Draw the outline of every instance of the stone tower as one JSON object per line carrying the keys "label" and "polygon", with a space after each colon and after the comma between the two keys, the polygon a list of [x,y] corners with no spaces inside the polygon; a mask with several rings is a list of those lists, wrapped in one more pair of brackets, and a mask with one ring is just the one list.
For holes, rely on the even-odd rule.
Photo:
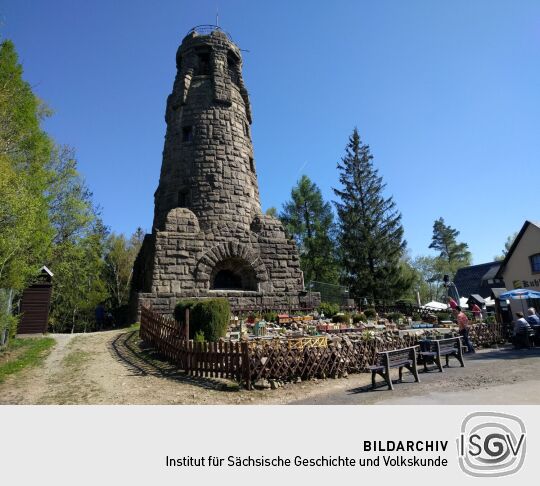
{"label": "stone tower", "polygon": [[159,185],[155,193],[155,207],[152,233],[146,236],[135,264],[132,288],[139,304],[151,305],[157,311],[169,313],[180,298],[227,297],[233,306],[294,307],[318,304],[318,295],[308,295],[305,291],[296,246],[286,236],[279,220],[261,213],[260,202],[250,128],[252,121],[249,99],[242,77],[242,60],[240,50],[219,27],[205,26],[190,31],[178,49],[176,58],[177,72],[172,92],[168,98],[165,118],[167,127]]}

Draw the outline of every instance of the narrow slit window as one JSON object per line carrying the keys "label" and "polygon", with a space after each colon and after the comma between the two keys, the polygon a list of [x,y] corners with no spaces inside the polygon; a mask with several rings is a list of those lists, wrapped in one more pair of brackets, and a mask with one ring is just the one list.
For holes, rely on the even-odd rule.
{"label": "narrow slit window", "polygon": [[250,168],[253,173],[255,173],[255,169],[254,160],[251,156],[249,159]]}
{"label": "narrow slit window", "polygon": [[188,205],[188,192],[187,190],[183,190],[178,193],[178,207],[187,207]]}
{"label": "narrow slit window", "polygon": [[227,65],[230,79],[235,85],[239,86],[239,77],[238,60],[236,56],[233,52],[229,51],[227,55]]}
{"label": "narrow slit window", "polygon": [[210,69],[210,53],[206,52],[202,52],[197,55],[198,57],[197,67],[195,73],[195,75],[209,75],[211,74]]}
{"label": "narrow slit window", "polygon": [[192,126],[186,126],[182,128],[182,141],[185,142],[192,142],[193,140],[193,130]]}

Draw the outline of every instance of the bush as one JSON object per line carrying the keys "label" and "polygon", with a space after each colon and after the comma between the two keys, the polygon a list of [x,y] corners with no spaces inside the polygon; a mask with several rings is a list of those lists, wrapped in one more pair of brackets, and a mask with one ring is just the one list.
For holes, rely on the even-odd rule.
{"label": "bush", "polygon": [[368,308],[363,312],[367,319],[374,319],[377,317],[377,313],[375,309],[373,308]]}
{"label": "bush", "polygon": [[18,316],[8,315],[4,313],[0,313],[0,347],[8,344],[10,340],[14,338],[17,332],[19,320]]}
{"label": "bush", "polygon": [[265,321],[268,322],[277,322],[278,318],[278,316],[277,312],[271,311],[266,311],[268,312],[264,312],[262,316]]}
{"label": "bush", "polygon": [[[198,301],[193,299],[179,301],[176,306],[174,312],[174,319],[181,323],[184,323],[185,317],[185,310],[189,308],[191,310],[196,305]],[[190,315],[190,322],[191,320],[191,313]]]}
{"label": "bush", "polygon": [[444,321],[451,321],[452,319],[452,315],[448,313],[438,313],[438,318],[439,322]]}
{"label": "bush", "polygon": [[200,330],[195,333],[194,338],[193,337],[194,342],[205,342],[205,338],[204,333],[202,330]]}
{"label": "bush", "polygon": [[326,315],[324,316],[330,318],[337,314],[340,310],[340,308],[338,304],[326,302],[322,302],[319,307],[317,311],[321,314],[322,314]]}
{"label": "bush", "polygon": [[342,323],[349,324],[350,320],[350,314],[337,314],[332,317],[332,322],[337,323]]}
{"label": "bush", "polygon": [[355,314],[352,316],[353,322],[354,323],[356,324],[361,322],[366,323],[367,323],[367,319],[366,315],[362,312]]}
{"label": "bush", "polygon": [[190,339],[194,339],[198,335],[197,339],[201,339],[201,333],[206,341],[214,342],[225,336],[227,331],[230,319],[230,306],[228,300],[224,298],[214,298],[216,299],[192,300],[180,301],[175,308],[175,317],[180,322],[184,322],[185,311],[186,307],[190,309]]}
{"label": "bush", "polygon": [[404,315],[402,313],[398,312],[392,312],[387,315],[388,319],[394,323],[398,323],[404,319]]}

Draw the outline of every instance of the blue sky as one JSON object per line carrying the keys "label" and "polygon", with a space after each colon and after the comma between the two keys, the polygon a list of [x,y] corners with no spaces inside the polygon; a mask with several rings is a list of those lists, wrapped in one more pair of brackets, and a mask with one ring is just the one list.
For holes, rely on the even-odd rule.
{"label": "blue sky", "polygon": [[37,93],[56,111],[45,127],[59,143],[70,144],[77,150],[80,169],[101,208],[105,222],[116,232],[130,233],[138,226],[150,230],[153,212],[153,194],[157,186],[165,131],[164,112],[175,74],[175,52],[186,32],[197,24],[214,23],[217,6],[221,23],[244,52],[244,77],[251,97],[254,119],[252,131],[263,208],[282,205],[302,172],[312,178],[321,188],[325,197],[332,200],[338,177],[336,166],[354,126],[371,147],[375,163],[402,213],[407,241],[413,255],[429,253],[433,221],[440,216],[461,232],[460,238],[469,244],[476,264],[488,261],[501,250],[508,235],[518,230],[526,219],[538,220],[540,129],[540,1],[523,1],[331,1],[132,1],[4,0],[0,5],[0,35],[14,40],[27,77]]}

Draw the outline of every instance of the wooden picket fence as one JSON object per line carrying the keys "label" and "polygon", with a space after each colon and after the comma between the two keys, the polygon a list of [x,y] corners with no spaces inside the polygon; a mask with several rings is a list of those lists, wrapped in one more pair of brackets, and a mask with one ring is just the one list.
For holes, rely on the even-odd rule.
{"label": "wooden picket fence", "polygon": [[[296,344],[292,346],[287,340],[266,340],[234,342],[196,342],[186,339],[186,329],[172,318],[158,314],[147,308],[143,307],[141,311],[140,337],[164,357],[192,376],[232,379],[244,384],[249,390],[258,380],[275,380],[282,381],[307,380],[315,378],[339,377],[349,373],[364,372],[374,362],[377,352],[404,348],[418,345],[418,335],[406,335],[399,337],[391,332],[383,332],[374,337],[369,337],[352,340],[348,338],[329,340],[305,339],[301,346]],[[471,327],[471,340],[478,346],[486,346],[503,342],[502,333],[499,324],[476,324]]]}
{"label": "wooden picket fence", "polygon": [[196,342],[186,339],[185,328],[172,318],[158,314],[147,308],[141,307],[141,318],[140,335],[141,339],[150,345],[161,355],[187,373],[193,376],[234,379],[242,382],[242,355],[244,343],[234,342]]}
{"label": "wooden picket fence", "polygon": [[306,380],[315,378],[338,377],[346,373],[363,372],[374,361],[377,351],[407,347],[415,344],[414,337],[407,336],[400,338],[390,333],[383,333],[381,337],[356,341],[342,340],[337,343],[331,342],[326,346],[322,346],[318,339],[307,340],[302,346],[291,346],[286,340],[277,342],[272,340],[255,344],[247,342],[196,342],[185,339],[185,329],[172,318],[157,314],[144,306],[141,310],[140,337],[164,357],[192,376],[215,378],[228,378],[243,383],[249,390],[259,379],[291,381],[299,379]]}

